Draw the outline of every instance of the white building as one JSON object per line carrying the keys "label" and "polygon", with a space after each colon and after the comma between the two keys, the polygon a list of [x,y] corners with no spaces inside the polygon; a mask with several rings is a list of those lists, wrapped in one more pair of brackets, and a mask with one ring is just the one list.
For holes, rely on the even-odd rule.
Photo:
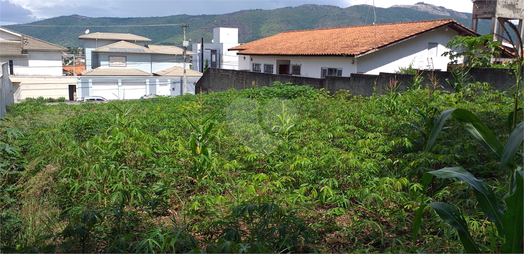
{"label": "white building", "polygon": [[[149,38],[127,33],[98,33],[86,34],[78,37],[79,39],[84,40],[84,44],[86,57],[86,70],[98,68],[115,68],[119,69],[128,68],[132,68],[140,70],[144,72],[153,73],[175,66],[183,67],[184,63],[183,58],[183,49],[174,46],[162,45],[145,45],[145,43],[151,41]],[[186,68],[188,67],[194,53],[189,50],[186,54]]]}
{"label": "white building", "polygon": [[20,76],[29,77],[40,76],[53,77],[62,76],[62,52],[68,50],[63,47],[16,32],[0,27],[0,62],[5,62],[8,64],[9,76]]}
{"label": "white building", "polygon": [[451,19],[440,20],[361,26],[286,32],[235,47],[229,50],[238,52],[239,58],[239,69],[258,72],[319,78],[327,76],[339,76],[348,77],[353,73],[376,74],[383,72],[393,73],[401,68],[406,68],[410,66],[416,69],[429,70],[446,70],[450,60],[441,54],[449,50],[445,46],[455,35],[478,36],[475,32]]}
{"label": "white building", "polygon": [[[182,94],[184,68],[183,49],[174,46],[162,45],[146,45],[151,39],[131,34],[113,33],[88,33],[79,37],[84,43],[86,54],[86,69],[78,77],[77,97],[101,96],[110,100],[137,99],[142,96],[151,94],[165,96],[174,96]],[[187,86],[186,93],[194,93],[194,83],[203,74],[189,69],[191,59],[195,54],[190,51],[186,51],[186,72]]]}
{"label": "white building", "polygon": [[205,66],[207,61],[208,67],[215,68],[235,70],[238,70],[239,62],[237,54],[235,51],[229,51],[229,49],[240,45],[238,42],[238,28],[231,28],[219,27],[213,29],[213,38],[212,43],[204,43],[204,56],[202,61],[202,44],[200,43],[193,44],[193,52],[197,53],[193,58],[193,69],[202,72],[201,63]]}
{"label": "white building", "polygon": [[63,77],[62,55],[67,49],[57,45],[35,38],[0,27],[0,62],[6,62],[8,67],[8,75],[13,85],[15,102],[29,98],[35,98],[39,97],[50,98],[56,98],[63,97],[71,99],[76,89],[76,79],[72,77]]}

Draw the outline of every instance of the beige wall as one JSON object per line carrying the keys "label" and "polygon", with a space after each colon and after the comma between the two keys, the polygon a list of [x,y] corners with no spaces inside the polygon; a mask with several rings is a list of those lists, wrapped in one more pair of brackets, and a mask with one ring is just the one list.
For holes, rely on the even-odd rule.
{"label": "beige wall", "polygon": [[24,100],[27,98],[37,98],[41,96],[45,98],[54,98],[65,97],[67,101],[69,98],[69,85],[77,85],[77,79],[74,77],[40,78],[31,78],[27,77],[23,78],[17,77],[11,77],[12,83],[17,86],[17,90],[15,92],[15,100]]}

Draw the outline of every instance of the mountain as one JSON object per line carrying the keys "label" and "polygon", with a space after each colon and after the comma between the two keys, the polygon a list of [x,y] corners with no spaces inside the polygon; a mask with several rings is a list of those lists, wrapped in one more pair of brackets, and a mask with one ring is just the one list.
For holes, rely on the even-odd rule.
{"label": "mountain", "polygon": [[[406,6],[401,5],[388,8],[374,8],[369,5],[356,5],[345,8],[322,5],[306,5],[269,10],[247,10],[221,15],[178,15],[162,17],[116,18],[107,17],[99,18],[93,18],[76,15],[57,17],[27,24],[10,25],[5,27],[12,30],[66,47],[79,47],[83,46],[78,37],[88,29],[92,32],[106,32],[131,33],[153,39],[150,44],[181,45],[183,36],[182,24],[186,23],[190,25],[187,31],[187,38],[195,42],[200,42],[202,36],[206,42],[210,42],[213,36],[211,31],[216,27],[239,27],[239,42],[245,43],[285,31],[363,25],[372,24],[375,19],[377,24],[451,18],[468,27],[471,25],[471,13],[461,13],[441,7],[423,3],[417,3],[416,5]],[[479,26],[479,33],[484,34],[489,32],[489,21],[480,21]]]}

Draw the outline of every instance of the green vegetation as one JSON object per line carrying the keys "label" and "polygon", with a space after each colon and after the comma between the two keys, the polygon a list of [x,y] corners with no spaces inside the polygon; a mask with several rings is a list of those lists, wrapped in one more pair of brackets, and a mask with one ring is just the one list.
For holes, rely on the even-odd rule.
{"label": "green vegetation", "polygon": [[[272,10],[246,10],[228,14],[218,15],[178,15],[162,17],[127,18],[113,18],[109,17],[93,18],[75,15],[52,18],[24,25],[10,25],[6,28],[66,47],[82,47],[82,41],[77,39],[87,29],[94,32],[132,33],[152,39],[151,44],[175,45],[182,46],[183,31],[179,24],[190,23],[187,36],[194,41],[199,41],[203,37],[207,43],[212,39],[212,28],[217,27],[239,27],[239,42],[244,43],[274,35],[280,32],[321,28],[368,25],[373,23],[373,7],[369,5],[357,5],[346,8],[341,8],[334,6],[310,5],[304,5],[296,7],[289,7]],[[450,16],[443,16],[407,8],[391,7],[393,8],[376,8],[378,24],[452,18],[465,26],[471,22],[471,14],[450,12]],[[483,20],[479,22],[480,34],[487,34],[490,30],[490,25],[488,21]]]}
{"label": "green vegetation", "polygon": [[[451,252],[471,251],[470,245],[462,246],[463,231],[453,231],[446,217],[440,217],[445,202],[461,213],[462,223],[467,224],[470,240],[480,252],[512,250],[520,245],[521,236],[510,238],[497,228],[502,225],[507,232],[522,232],[522,224],[511,219],[523,215],[509,202],[522,187],[521,181],[510,186],[507,167],[501,168],[499,156],[477,142],[462,125],[465,121],[450,115],[448,109],[471,112],[492,131],[493,138],[499,141],[513,140],[511,156],[505,156],[506,165],[517,165],[522,159],[522,141],[509,134],[508,113],[514,112],[514,100],[508,92],[493,91],[484,86],[476,90],[464,90],[462,94],[442,92],[431,87],[416,87],[400,94],[392,89],[385,95],[365,98],[342,91],[332,95],[310,87],[276,83],[271,86],[219,93],[94,104],[47,106],[42,99],[9,106],[9,116],[0,124],[1,208],[1,247],[4,252],[254,252]],[[501,206],[496,211],[501,221],[493,220],[492,213],[485,215],[478,189],[462,182],[436,178],[429,182],[426,172],[441,177],[437,168],[466,168],[475,183],[482,182]],[[423,208],[427,203],[439,213]],[[522,105],[521,97],[516,97],[518,105]]]}

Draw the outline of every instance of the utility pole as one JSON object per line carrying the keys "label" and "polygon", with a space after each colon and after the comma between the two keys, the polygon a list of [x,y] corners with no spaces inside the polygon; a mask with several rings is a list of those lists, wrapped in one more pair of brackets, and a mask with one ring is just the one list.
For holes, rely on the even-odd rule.
{"label": "utility pole", "polygon": [[183,32],[183,89],[182,94],[186,94],[187,92],[187,86],[186,67],[186,55],[187,47],[189,46],[189,42],[186,39],[186,28],[189,27],[189,24],[182,24]]}

